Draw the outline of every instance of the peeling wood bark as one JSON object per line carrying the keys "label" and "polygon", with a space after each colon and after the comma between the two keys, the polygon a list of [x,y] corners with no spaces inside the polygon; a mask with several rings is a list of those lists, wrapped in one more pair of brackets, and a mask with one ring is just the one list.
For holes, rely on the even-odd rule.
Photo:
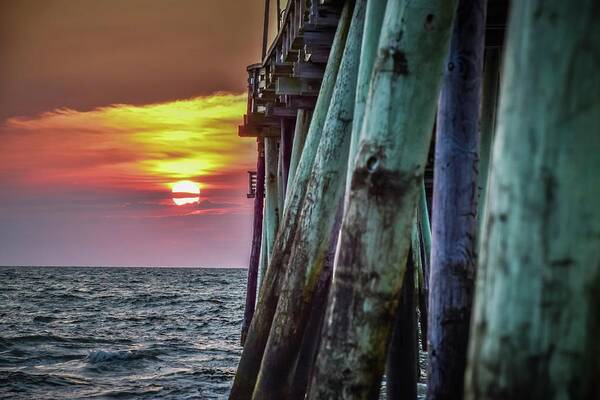
{"label": "peeling wood bark", "polygon": [[233,400],[245,400],[250,398],[254,389],[264,350],[279,297],[280,284],[294,241],[293,234],[297,225],[300,211],[300,205],[304,197],[325,120],[331,99],[348,32],[352,11],[353,2],[349,0],[345,5],[341,15],[327,65],[323,81],[311,121],[304,147],[293,182],[286,196],[286,204],[283,215],[282,228],[276,240],[273,257],[264,277],[255,314],[250,327],[229,398]]}
{"label": "peeling wood bark", "polygon": [[477,173],[479,138],[479,115],[480,111],[486,8],[486,0],[459,0],[457,12],[438,110],[434,172],[431,268],[429,298],[428,340],[429,360],[429,378],[427,392],[427,399],[457,399],[462,397],[474,283],[476,254],[475,247],[477,196]]}
{"label": "peeling wood bark", "polygon": [[308,399],[377,399],[395,312],[402,284],[407,253],[410,246],[414,212],[429,147],[443,64],[447,51],[456,2],[437,0],[406,1],[388,0],[365,113],[365,118],[348,192],[339,249],[321,343],[309,389]]}
{"label": "peeling wood bark", "polygon": [[258,154],[257,161],[256,190],[254,201],[253,232],[252,246],[248,271],[244,317],[242,325],[240,342],[243,347],[249,327],[254,314],[256,299],[260,257],[262,240],[263,222],[264,186],[265,176],[265,164],[263,144],[263,139],[257,140],[257,150]]}
{"label": "peeling wood bark", "polygon": [[507,38],[497,130],[493,146],[492,164],[477,283],[477,292],[466,382],[466,399],[595,399],[600,391],[600,218],[599,198],[600,148],[600,24],[600,3],[592,0],[581,1],[576,4],[555,0],[532,0],[525,2],[513,2]]}
{"label": "peeling wood bark", "polygon": [[285,276],[281,283],[281,294],[273,321],[255,389],[253,395],[253,399],[277,399],[288,398],[289,381],[310,313],[313,297],[323,269],[327,253],[331,243],[339,232],[339,227],[334,231],[335,216],[342,205],[355,100],[356,83],[360,58],[360,48],[365,16],[366,0],[356,0],[352,19],[330,106],[328,111],[304,200],[301,206],[300,218],[294,237],[294,244],[288,261]]}

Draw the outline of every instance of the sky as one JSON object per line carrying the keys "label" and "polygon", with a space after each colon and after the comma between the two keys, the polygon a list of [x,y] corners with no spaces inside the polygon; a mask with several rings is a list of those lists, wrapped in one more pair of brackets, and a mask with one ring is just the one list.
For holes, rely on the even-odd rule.
{"label": "sky", "polygon": [[211,267],[247,267],[251,238],[252,200],[247,198],[247,171],[256,167],[256,142],[236,136],[246,105],[246,65],[257,62],[260,55],[263,0],[0,0],[0,265],[202,266]]}

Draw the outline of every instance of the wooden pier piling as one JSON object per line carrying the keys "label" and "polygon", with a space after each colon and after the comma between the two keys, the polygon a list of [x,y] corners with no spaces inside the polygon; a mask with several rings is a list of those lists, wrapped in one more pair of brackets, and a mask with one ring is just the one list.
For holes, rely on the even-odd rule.
{"label": "wooden pier piling", "polygon": [[265,169],[264,146],[262,139],[257,139],[257,150],[258,152],[257,161],[256,186],[254,202],[253,233],[252,245],[248,273],[245,308],[240,341],[243,347],[250,324],[254,314],[258,284],[258,279],[263,231],[264,184],[265,180]]}
{"label": "wooden pier piling", "polygon": [[[578,7],[556,0],[513,3],[508,50],[502,57],[508,0],[289,0],[277,15],[277,35],[267,48],[269,4],[266,0],[262,62],[248,66],[248,106],[238,136],[252,137],[265,146],[266,159],[257,161],[254,234],[242,335],[244,346],[229,398],[234,400],[261,399],[378,399],[385,368],[388,399],[416,397],[418,331],[424,351],[429,351],[428,398],[515,399],[592,398],[600,390],[594,378],[600,371],[596,337],[600,330],[596,309],[600,282],[597,266],[600,224],[596,201],[600,191],[594,179],[600,171],[598,160],[598,54],[600,35],[593,18],[600,17],[596,2],[585,0]],[[469,327],[473,289],[476,293],[473,326]],[[500,85],[500,112],[495,109]],[[255,278],[260,263],[260,284]]]}
{"label": "wooden pier piling", "polygon": [[273,320],[260,371],[253,395],[254,399],[273,398],[287,398],[289,390],[289,378],[299,350],[314,298],[314,294],[320,279],[330,244],[337,235],[332,231],[338,210],[342,205],[344,186],[352,126],[356,81],[360,56],[360,47],[364,22],[366,0],[356,0],[353,15],[332,96],[312,168],[304,200],[300,206],[300,219],[294,234],[294,246],[288,259],[284,278],[281,283],[281,294]]}
{"label": "wooden pier piling", "polygon": [[[352,10],[349,3],[341,13],[338,24],[333,26],[336,30],[335,38],[332,42],[327,64],[303,149],[293,181],[286,195],[286,203],[280,230],[275,242],[274,251],[261,286],[257,309],[251,324],[230,395],[230,399],[246,399],[251,398],[259,371],[264,349],[267,341],[280,292],[280,286],[290,254],[294,244],[294,232],[299,220],[300,205],[303,200],[325,120],[331,99],[348,32]],[[283,43],[285,36],[283,30],[279,36],[282,56],[288,45]],[[263,64],[274,62],[267,58]],[[247,127],[240,127],[242,132],[246,131]],[[279,47],[271,47],[272,51]],[[289,10],[286,15],[292,15]],[[326,19],[325,24],[331,24]],[[300,11],[305,11],[300,6]],[[277,54],[271,53],[276,58]],[[297,96],[303,96],[301,92]]]}
{"label": "wooden pier piling", "polygon": [[513,2],[503,66],[502,86],[493,151],[487,206],[482,240],[477,292],[466,382],[466,399],[598,399],[600,368],[600,296],[600,210],[599,206],[600,136],[597,131],[600,124],[600,24],[600,8],[598,2],[589,0],[574,4],[556,0],[535,0],[526,2]]}
{"label": "wooden pier piling", "polygon": [[479,117],[480,113],[486,8],[487,0],[459,0],[448,59],[444,71],[444,79],[439,102],[437,121],[433,202],[431,267],[429,293],[428,345],[430,368],[427,399],[462,398],[464,372],[466,367],[466,356],[474,286],[476,255],[477,200],[478,196],[477,177],[479,142]]}
{"label": "wooden pier piling", "polygon": [[441,77],[439,73],[446,56],[456,3],[445,1],[423,1],[409,2],[389,0],[387,6],[365,111],[365,120],[362,128],[343,221],[338,255],[322,339],[308,397],[314,399],[341,397],[351,399],[375,398],[378,392],[392,329],[394,311],[398,303],[413,226],[415,207],[428,153]]}

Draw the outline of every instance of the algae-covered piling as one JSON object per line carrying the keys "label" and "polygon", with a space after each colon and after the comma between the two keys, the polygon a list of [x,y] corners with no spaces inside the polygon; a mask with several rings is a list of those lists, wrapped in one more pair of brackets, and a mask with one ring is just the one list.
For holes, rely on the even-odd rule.
{"label": "algae-covered piling", "polygon": [[[264,165],[258,161],[256,194],[265,187],[265,199],[255,199],[255,225],[243,335],[245,344],[229,399],[377,399],[387,363],[388,399],[415,397],[419,330],[430,359],[428,399],[462,398],[465,368],[467,398],[567,398],[568,392],[587,399],[597,392],[600,352],[593,339],[600,331],[598,316],[600,225],[597,203],[600,144],[596,132],[600,123],[598,65],[600,34],[593,19],[600,17],[600,8],[590,0],[578,6],[556,1],[513,2],[508,28],[508,49],[503,50],[509,5],[507,0],[289,0],[277,19],[277,38],[267,47],[269,4],[266,0],[263,58],[249,67],[248,109],[238,135],[255,138],[265,149]],[[476,292],[474,326],[470,326],[472,292]],[[255,284],[260,254],[261,281]]]}

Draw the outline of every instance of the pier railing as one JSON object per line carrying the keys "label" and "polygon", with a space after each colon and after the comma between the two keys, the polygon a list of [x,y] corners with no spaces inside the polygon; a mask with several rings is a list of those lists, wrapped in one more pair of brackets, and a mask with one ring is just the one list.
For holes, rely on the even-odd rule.
{"label": "pier railing", "polygon": [[243,124],[239,126],[238,133],[240,137],[280,137],[281,118],[296,118],[298,108],[307,109],[314,108],[323,76],[339,18],[340,8],[335,2],[323,2],[319,0],[290,0],[282,18],[281,27],[262,62],[248,66],[248,103],[247,112],[244,116]]}

